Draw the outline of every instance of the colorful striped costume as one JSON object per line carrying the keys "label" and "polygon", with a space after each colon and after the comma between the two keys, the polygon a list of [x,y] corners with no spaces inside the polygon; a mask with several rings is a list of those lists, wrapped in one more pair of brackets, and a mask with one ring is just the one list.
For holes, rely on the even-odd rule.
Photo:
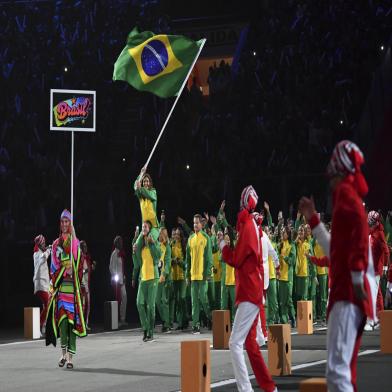
{"label": "colorful striped costume", "polygon": [[86,329],[84,320],[82,303],[81,298],[80,282],[83,274],[83,266],[81,262],[81,252],[78,239],[73,237],[72,244],[72,258],[70,250],[70,236],[65,240],[62,249],[59,245],[59,238],[53,244],[50,272],[53,289],[53,293],[49,303],[47,318],[46,341],[46,345],[52,344],[56,347],[56,342],[59,332],[60,325],[63,320],[67,319],[69,326],[70,334],[81,337],[86,336]]}

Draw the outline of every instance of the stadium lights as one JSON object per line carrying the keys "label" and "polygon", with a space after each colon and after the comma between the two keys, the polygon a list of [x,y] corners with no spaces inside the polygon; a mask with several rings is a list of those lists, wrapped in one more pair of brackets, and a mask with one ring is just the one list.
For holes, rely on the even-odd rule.
{"label": "stadium lights", "polygon": [[253,51],[253,56],[256,56],[257,52],[256,54],[256,51]]}
{"label": "stadium lights", "polygon": [[125,162],[127,160],[124,158],[122,158],[122,161]]}
{"label": "stadium lights", "polygon": [[384,46],[382,44],[380,48],[381,50],[382,52],[384,50]]}
{"label": "stadium lights", "polygon": [[190,165],[188,163],[186,166],[187,171],[188,170],[190,169]]}
{"label": "stadium lights", "polygon": [[64,67],[64,72],[68,72],[68,68],[66,67]]}
{"label": "stadium lights", "polygon": [[340,124],[343,125],[343,120],[340,120]]}

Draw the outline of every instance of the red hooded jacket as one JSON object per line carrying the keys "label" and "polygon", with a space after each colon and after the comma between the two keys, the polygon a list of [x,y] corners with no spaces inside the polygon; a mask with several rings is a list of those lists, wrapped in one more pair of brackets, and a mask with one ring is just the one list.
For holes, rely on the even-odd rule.
{"label": "red hooded jacket", "polygon": [[234,250],[227,245],[222,248],[222,256],[224,261],[235,268],[236,276],[236,304],[243,302],[250,302],[258,305],[262,304],[263,298],[263,278],[262,255],[262,248],[257,225],[252,215],[245,209],[238,214],[237,229],[239,233],[239,237],[236,246]]}
{"label": "red hooded jacket", "polygon": [[[333,198],[332,227],[331,232],[329,273],[330,283],[330,294],[328,306],[328,314],[335,302],[340,301],[348,301],[355,304],[369,317],[373,316],[372,304],[369,284],[366,275],[368,265],[369,245],[369,232],[367,218],[362,200],[349,178],[346,178],[337,185],[333,193]],[[354,293],[351,272],[363,272],[364,285],[368,298],[365,300],[358,300]],[[312,229],[320,223],[318,216],[315,213],[309,222]]]}
{"label": "red hooded jacket", "polygon": [[389,250],[385,238],[383,225],[379,222],[377,225],[370,229],[370,239],[373,258],[375,271],[375,275],[381,276],[383,273],[383,267],[388,266],[389,256]]}

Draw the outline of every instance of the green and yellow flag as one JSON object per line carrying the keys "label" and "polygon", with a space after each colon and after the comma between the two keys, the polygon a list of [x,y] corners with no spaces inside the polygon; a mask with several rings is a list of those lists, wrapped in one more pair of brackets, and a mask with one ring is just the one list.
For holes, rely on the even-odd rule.
{"label": "green and yellow flag", "polygon": [[127,82],[135,88],[144,91],[148,91],[164,98],[177,95],[200,48],[202,41],[194,41],[183,36],[167,35],[156,35],[148,31],[139,33],[136,27],[129,34],[125,48],[123,49],[114,66],[113,80],[122,80]]}

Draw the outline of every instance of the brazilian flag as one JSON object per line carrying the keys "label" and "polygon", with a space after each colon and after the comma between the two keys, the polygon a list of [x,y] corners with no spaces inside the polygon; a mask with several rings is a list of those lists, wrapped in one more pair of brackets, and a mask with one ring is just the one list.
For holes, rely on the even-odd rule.
{"label": "brazilian flag", "polygon": [[169,35],[154,35],[154,33],[147,31],[139,33],[136,27],[128,36],[127,43],[114,65],[113,80],[122,80],[127,82],[135,88],[139,90],[150,92],[164,98],[177,95],[200,48],[202,41],[194,41],[183,36]]}

